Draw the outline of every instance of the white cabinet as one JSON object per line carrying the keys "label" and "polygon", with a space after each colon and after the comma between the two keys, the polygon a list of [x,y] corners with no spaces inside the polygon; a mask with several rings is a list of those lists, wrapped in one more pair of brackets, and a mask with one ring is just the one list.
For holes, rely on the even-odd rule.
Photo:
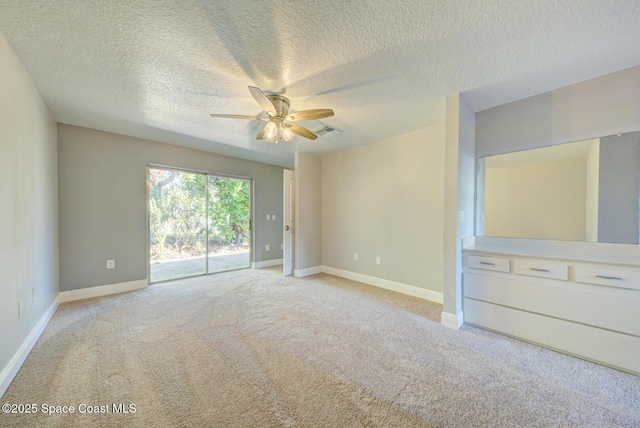
{"label": "white cabinet", "polygon": [[492,330],[566,353],[624,370],[640,374],[640,266],[594,263],[588,261],[543,256],[538,253],[484,251],[478,248],[463,250],[463,310],[465,323]]}

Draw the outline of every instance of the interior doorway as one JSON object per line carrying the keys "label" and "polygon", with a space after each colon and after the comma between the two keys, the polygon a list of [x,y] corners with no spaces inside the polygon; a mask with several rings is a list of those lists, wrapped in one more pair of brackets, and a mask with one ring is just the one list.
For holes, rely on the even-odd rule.
{"label": "interior doorway", "polygon": [[250,179],[161,167],[147,166],[148,186],[148,226],[149,282],[153,283],[250,267],[252,258],[251,206],[252,184]]}

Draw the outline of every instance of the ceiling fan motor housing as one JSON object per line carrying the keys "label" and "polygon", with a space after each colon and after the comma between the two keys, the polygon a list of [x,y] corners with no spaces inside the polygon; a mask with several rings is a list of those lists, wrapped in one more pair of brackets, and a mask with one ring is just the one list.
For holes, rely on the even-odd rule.
{"label": "ceiling fan motor housing", "polygon": [[288,114],[289,109],[290,105],[290,101],[286,97],[279,95],[267,95],[267,97],[271,102],[274,106],[276,112],[276,116],[283,118]]}

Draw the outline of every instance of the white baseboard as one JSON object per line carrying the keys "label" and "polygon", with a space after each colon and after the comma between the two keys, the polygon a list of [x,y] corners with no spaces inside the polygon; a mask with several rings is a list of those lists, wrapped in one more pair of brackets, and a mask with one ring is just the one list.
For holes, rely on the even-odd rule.
{"label": "white baseboard", "polygon": [[252,268],[256,269],[274,266],[281,265],[283,264],[283,259],[281,258],[279,259],[275,259],[257,262],[253,262],[252,264]]}
{"label": "white baseboard", "polygon": [[419,298],[442,304],[443,300],[443,294],[440,292],[433,291],[410,285],[388,280],[348,271],[326,266],[322,266],[322,272],[371,285]]}
{"label": "white baseboard", "polygon": [[317,266],[313,267],[299,270],[298,269],[294,269],[294,276],[297,277],[304,277],[320,273],[324,272],[323,271],[322,266]]}
{"label": "white baseboard", "polygon": [[147,279],[95,287],[59,292],[57,296],[32,330],[4,369],[0,373],[0,397],[4,394],[15,377],[24,362],[61,303],[114,294],[146,288],[149,285]]}
{"label": "white baseboard", "polygon": [[146,278],[142,280],[139,280],[122,283],[79,289],[60,292],[58,296],[60,303],[68,302],[109,295],[142,289],[148,287],[148,282]]}
{"label": "white baseboard", "polygon": [[442,312],[441,317],[441,324],[447,327],[457,330],[461,328],[464,323],[464,316],[462,311],[456,315],[446,312]]}
{"label": "white baseboard", "polygon": [[5,393],[11,383],[34,346],[57,309],[60,302],[57,297],[51,304],[31,331],[20,347],[9,362],[0,373],[0,398]]}

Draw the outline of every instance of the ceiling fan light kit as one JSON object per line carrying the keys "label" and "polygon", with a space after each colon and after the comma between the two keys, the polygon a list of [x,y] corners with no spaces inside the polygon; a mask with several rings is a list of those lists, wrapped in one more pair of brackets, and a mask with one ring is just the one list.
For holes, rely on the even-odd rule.
{"label": "ceiling fan light kit", "polygon": [[293,132],[288,128],[284,122],[287,116],[290,105],[290,101],[285,97],[278,95],[267,95],[267,97],[275,109],[275,116],[271,115],[272,112],[267,111],[267,114],[272,118],[265,127],[264,139],[268,142],[277,144],[280,141],[287,142],[293,140]]}
{"label": "ceiling fan light kit", "polygon": [[277,143],[281,140],[286,142],[291,141],[294,135],[290,128],[289,128],[280,120],[270,120],[265,127],[264,139],[271,143]]}
{"label": "ceiling fan light kit", "polygon": [[263,109],[268,117],[220,114],[211,114],[211,117],[255,120],[267,121],[267,124],[257,133],[256,140],[264,139],[270,143],[287,142],[292,140],[295,134],[314,141],[318,136],[310,130],[292,122],[298,121],[313,120],[329,117],[335,115],[332,109],[317,109],[305,110],[289,114],[290,102],[286,97],[279,95],[267,95],[257,87],[249,87],[249,89],[253,97]]}

